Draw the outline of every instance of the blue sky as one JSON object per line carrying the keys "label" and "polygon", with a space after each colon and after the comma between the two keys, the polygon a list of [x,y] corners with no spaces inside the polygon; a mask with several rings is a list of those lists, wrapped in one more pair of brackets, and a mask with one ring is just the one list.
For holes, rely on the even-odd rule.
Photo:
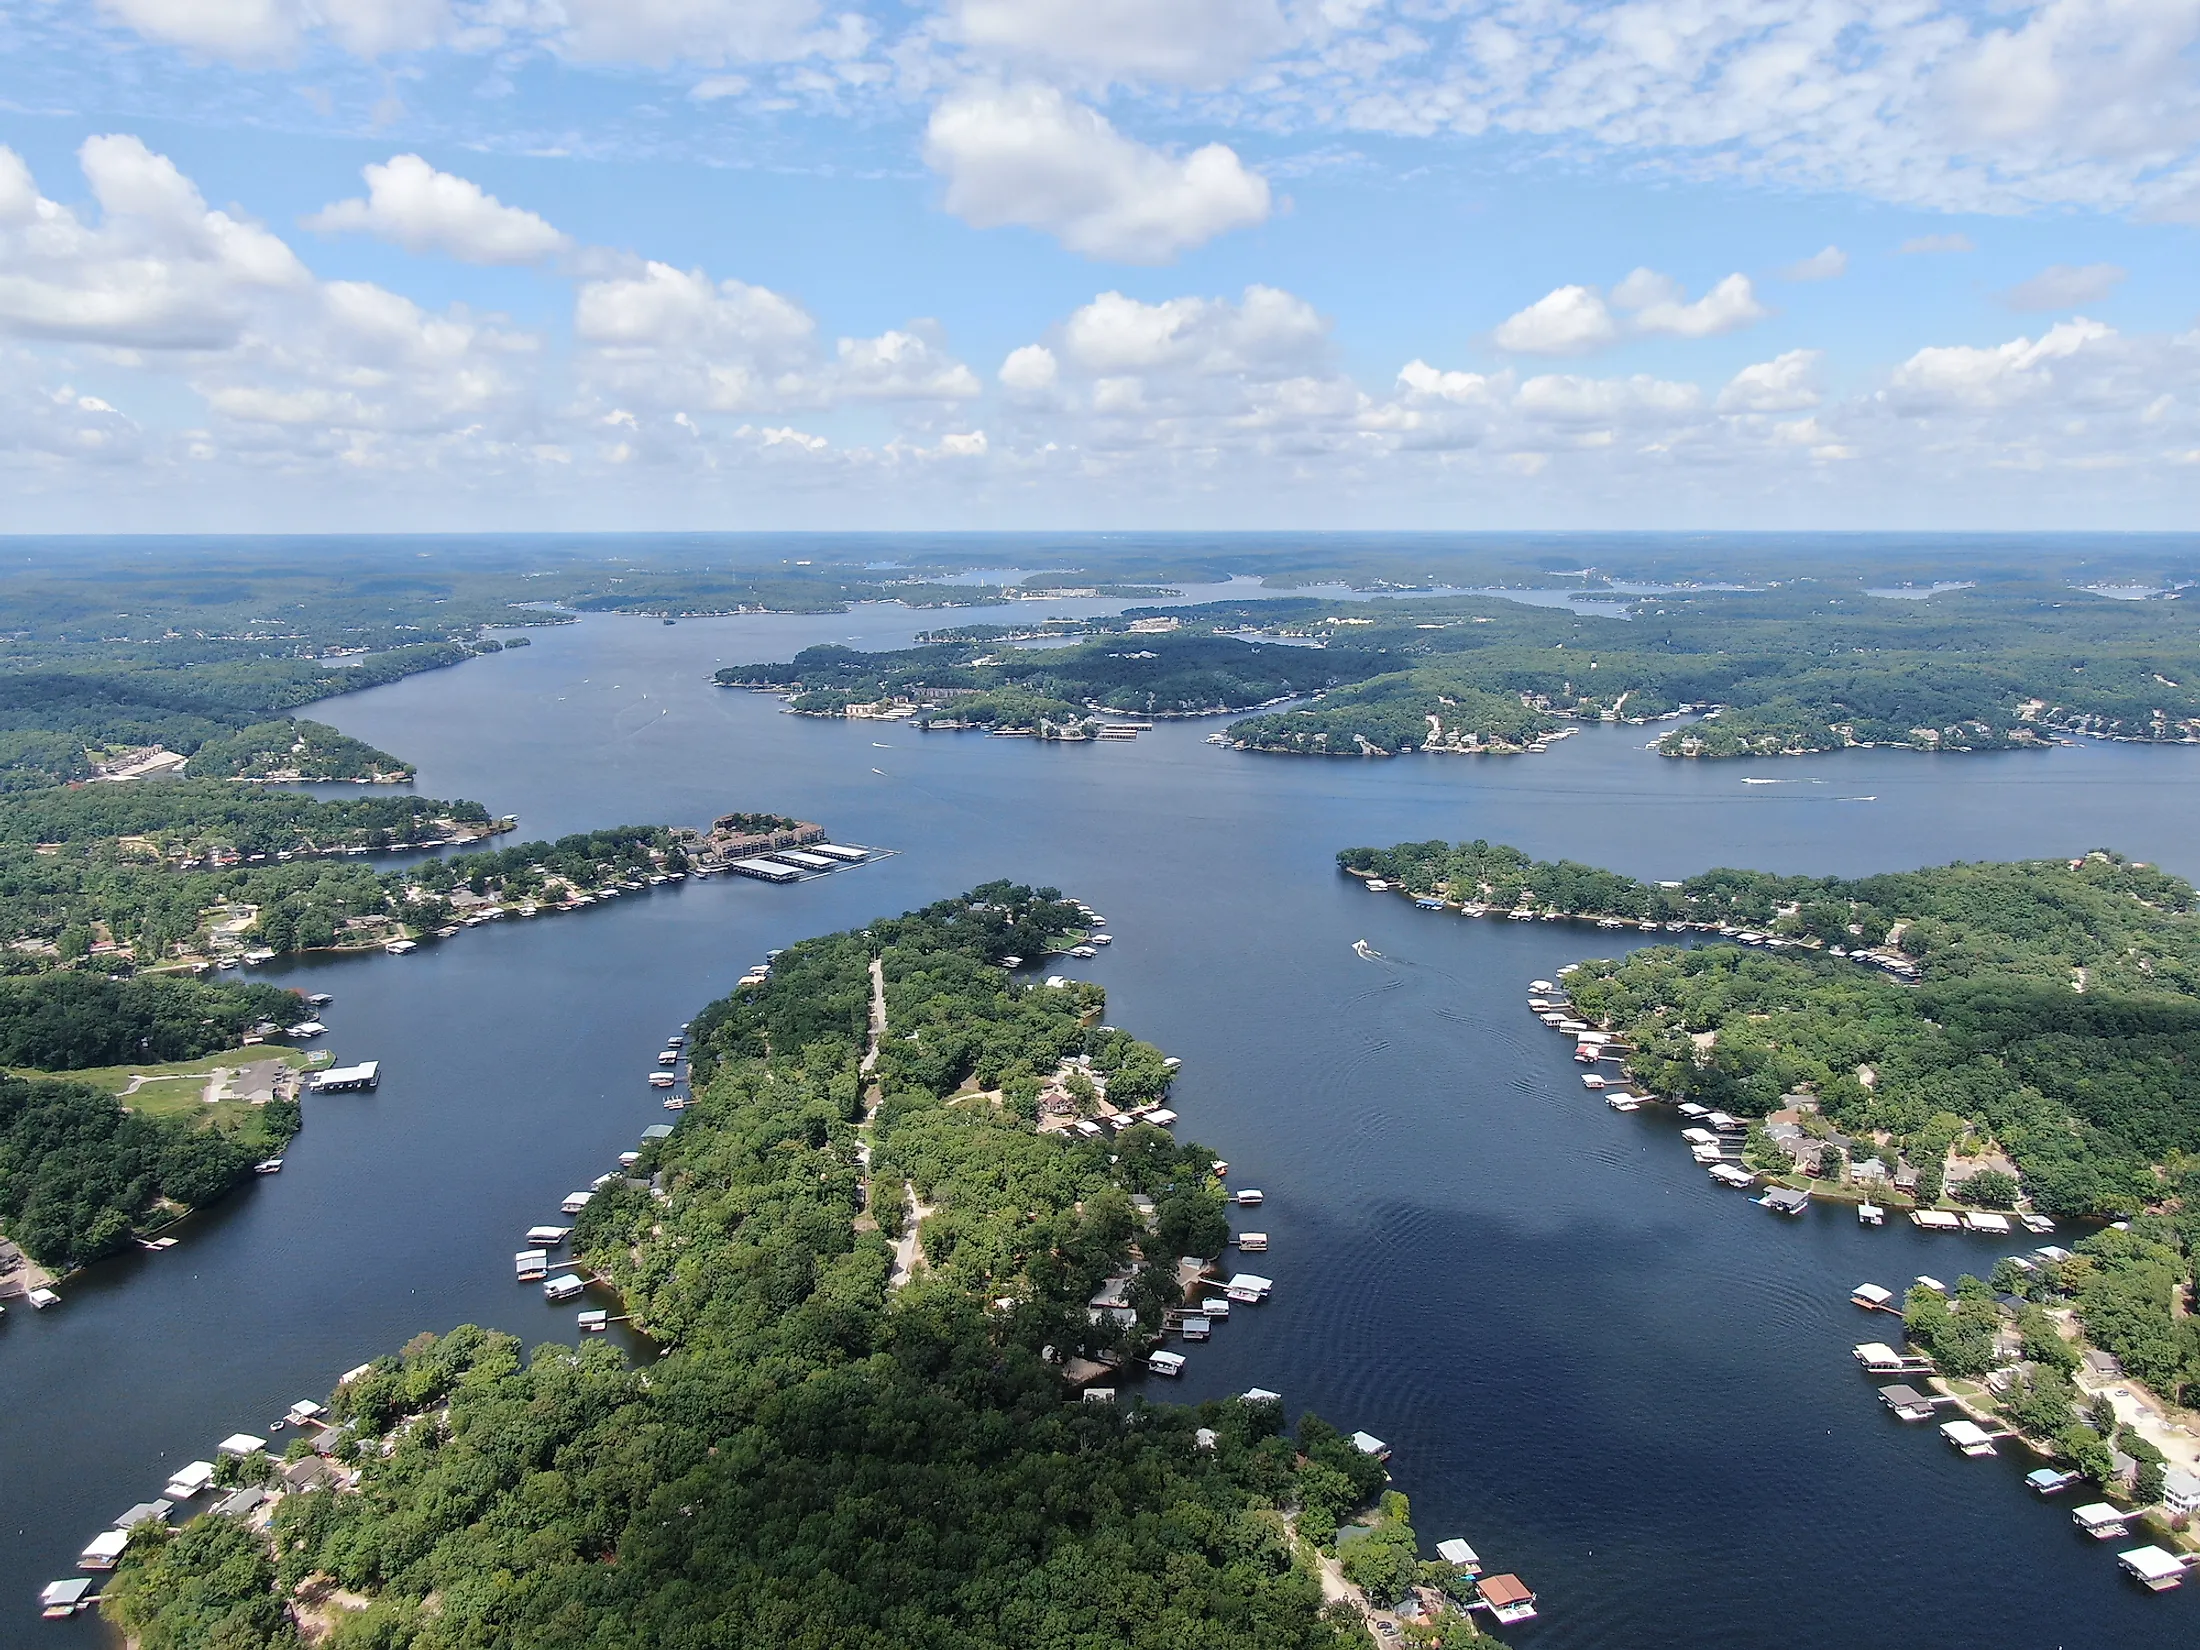
{"label": "blue sky", "polygon": [[1996,8],[1826,0],[948,0],[844,10],[809,0],[0,0],[0,497],[16,530],[894,527],[2189,527],[2200,486],[2200,302],[2191,271],[2200,203],[2200,0],[2069,0]]}

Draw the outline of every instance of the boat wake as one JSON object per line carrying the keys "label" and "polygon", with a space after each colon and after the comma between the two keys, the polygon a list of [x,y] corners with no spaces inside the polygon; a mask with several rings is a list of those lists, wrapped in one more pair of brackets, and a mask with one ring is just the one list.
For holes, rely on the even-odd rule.
{"label": "boat wake", "polygon": [[1361,939],[1354,942],[1352,948],[1356,955],[1366,960],[1384,960],[1382,953],[1375,949],[1365,940]]}

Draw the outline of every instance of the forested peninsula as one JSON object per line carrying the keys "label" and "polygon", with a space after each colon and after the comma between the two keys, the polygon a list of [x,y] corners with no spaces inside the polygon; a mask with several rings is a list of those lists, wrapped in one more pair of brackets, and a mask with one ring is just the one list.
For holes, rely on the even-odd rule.
{"label": "forested peninsula", "polygon": [[1616,961],[1585,961],[1565,976],[1573,1016],[1614,1038],[1630,1080],[1651,1095],[1756,1120],[1744,1155],[1748,1166],[1795,1186],[1909,1207],[2029,1209],[2056,1216],[2131,1218],[2131,1229],[2086,1240],[2075,1272],[2038,1275],[2024,1290],[2074,1300],[2087,1336],[2176,1402],[2200,1398],[2200,1323],[2185,1310],[2200,1222],[2200,902],[2187,881],[2101,850],[2071,860],[1962,864],[1855,879],[1794,877],[1725,869],[1657,884],[1479,841],[1345,850],[1339,864],[1430,904],[1518,917],[1557,916],[1717,936],[1694,946],[1654,945]]}
{"label": "forested peninsula", "polygon": [[1026,650],[973,639],[936,641],[906,649],[869,653],[834,645],[812,646],[788,661],[722,668],[714,674],[719,684],[784,691],[798,713],[829,716],[907,706],[920,724],[1081,735],[1084,725],[1102,715],[1187,716],[1239,710],[1360,678],[1376,664],[1349,651],[1253,645],[1228,636],[1129,630],[1057,649]]}
{"label": "forested peninsula", "polygon": [[[579,1256],[614,1282],[663,1355],[639,1369],[603,1343],[523,1352],[511,1337],[464,1328],[375,1360],[334,1394],[335,1454],[357,1477],[280,1499],[268,1537],[216,1516],[136,1533],[102,1606],[148,1649],[204,1643],[245,1650],[299,1643],[298,1613],[339,1622],[329,1645],[418,1650],[574,1647],[871,1650],[1089,1645],[1161,1650],[1343,1650],[1368,1638],[1355,1607],[1325,1603],[1312,1548],[1381,1489],[1383,1468],[1313,1416],[1288,1437],[1276,1403],[1080,1402],[1061,1371],[1070,1354],[1100,1355],[1153,1324],[1177,1292],[1173,1238],[1213,1231],[1221,1200],[1211,1152],[1135,1127],[1106,1147],[1039,1124],[1040,1081],[1073,1053],[1157,1091],[1168,1070],[1151,1047],[1101,1025],[1098,988],[1023,986],[997,965],[1072,932],[1080,913],[1053,893],[1003,884],[781,953],[768,976],[697,1016],[695,1100],[620,1186],[598,1193],[573,1233]],[[1381,1597],[1425,1581],[1399,1497],[1356,1562]],[[1137,1330],[1087,1311],[1100,1282],[1133,1278]],[[874,1072],[865,1068],[874,969],[886,1010]],[[1468,1643],[1467,1618],[1447,1611],[1426,1642]]]}

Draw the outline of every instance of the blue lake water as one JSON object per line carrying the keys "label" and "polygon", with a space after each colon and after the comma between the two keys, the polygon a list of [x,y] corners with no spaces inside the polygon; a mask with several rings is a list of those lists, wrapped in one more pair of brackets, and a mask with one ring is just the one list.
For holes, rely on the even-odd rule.
{"label": "blue lake water", "polygon": [[[1707,1181],[1660,1113],[1618,1117],[1584,1093],[1567,1047],[1524,1013],[1525,982],[1620,942],[1593,929],[1465,921],[1371,894],[1333,869],[1339,846],[1473,835],[1663,878],[1721,863],[1838,873],[2113,847],[2200,875],[2200,752],[2108,746],[1969,757],[1879,751],[1751,765],[1669,763],[1644,750],[1653,730],[1597,728],[1538,757],[1321,762],[1240,754],[1203,743],[1217,722],[1166,722],[1135,742],[1073,746],[788,717],[771,697],[712,687],[709,671],[827,641],[896,646],[942,617],[868,605],[843,615],[656,622],[604,617],[536,635],[532,646],[318,707],[316,715],[419,763],[419,789],[519,813],[522,839],[631,820],[697,824],[734,807],[792,812],[898,857],[795,887],[697,880],[569,915],[491,925],[410,955],[273,966],[269,977],[335,994],[329,1040],[340,1056],[385,1062],[378,1093],[313,1100],[286,1169],[198,1220],[175,1251],[100,1267],[49,1313],[10,1312],[0,1331],[0,1643],[92,1643],[95,1623],[33,1626],[30,1600],[96,1531],[174,1468],[418,1332],[470,1321],[570,1340],[573,1316],[508,1281],[519,1237],[666,1115],[643,1079],[663,1038],[771,948],[1004,876],[1063,887],[1107,913],[1118,943],[1069,971],[1109,987],[1112,1019],[1182,1056],[1181,1129],[1231,1159],[1233,1183],[1263,1188],[1275,1300],[1238,1313],[1159,1396],[1193,1398],[1261,1385],[1395,1446],[1393,1472],[1427,1541],[1457,1534],[1538,1589],[1544,1619],[1507,1636],[1548,1646],[1845,1646],[1895,1636],[1948,1645],[2150,1647],[2192,1642],[2192,1594],[2143,1595],[2050,1504],[2021,1490],[2022,1460],[1969,1461],[1882,1411],[1847,1349],[1880,1331],[1847,1301],[1854,1284],[1985,1269],[2013,1244],[1861,1228],[1835,1208],[1783,1222]],[[1059,602],[955,613],[957,623],[1094,611],[1110,604]]]}

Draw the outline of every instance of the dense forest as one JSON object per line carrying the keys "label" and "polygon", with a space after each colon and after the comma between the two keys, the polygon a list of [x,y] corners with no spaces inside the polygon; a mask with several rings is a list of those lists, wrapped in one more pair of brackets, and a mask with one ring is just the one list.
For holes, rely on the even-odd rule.
{"label": "dense forest", "polygon": [[[996,965],[1068,933],[1077,913],[1050,892],[996,884],[898,919],[788,948],[768,977],[696,1017],[697,1100],[620,1186],[598,1193],[573,1236],[584,1261],[611,1273],[664,1352],[640,1369],[603,1344],[537,1350],[477,1328],[421,1337],[338,1390],[332,1404],[359,1486],[284,1497],[269,1546],[199,1522],[136,1535],[104,1606],[142,1644],[253,1650],[299,1642],[282,1599],[336,1584],[372,1601],[323,1641],[341,1650],[502,1650],[553,1643],[579,1650],[887,1650],[1089,1645],[1151,1650],[1344,1650],[1367,1640],[1354,1611],[1325,1604],[1305,1549],[1382,1489],[1383,1468],[1313,1416],[1291,1438],[1275,1403],[1078,1403],[1057,1363],[1070,1347],[1101,1349],[1083,1306],[1092,1281],[1171,1253],[1130,1199],[1214,1194],[1210,1155],[1151,1129],[1110,1153],[1037,1128],[1024,1114],[1025,1080],[1076,1050],[1156,1093],[1168,1070],[1145,1044],[1098,1027],[1099,991],[1022,986]],[[1401,1501],[1360,1569],[1393,1595],[1417,1573]],[[928,1264],[902,1289],[888,1287],[905,1186],[933,1209],[917,1229]],[[862,1056],[874,959],[887,984],[876,1118],[866,1118]]]}
{"label": "dense forest", "polygon": [[[1567,862],[1536,862],[1507,846],[1432,842],[1342,852],[1344,867],[1395,879],[1408,892],[1543,911],[1746,927],[1793,943],[1776,954],[1726,945],[1640,950],[1618,963],[1585,965],[1568,981],[1578,1010],[1630,1043],[1629,1071],[1655,1093],[1759,1117],[1796,1092],[1814,1097],[1822,1125],[1855,1137],[1851,1150],[1895,1152],[1918,1168],[1921,1197],[1938,1199],[1945,1177],[1998,1150],[2014,1161],[2031,1204],[2054,1214],[2130,1211],[2169,1196],[2159,1166],[2200,1151],[2200,913],[2191,884],[2103,851],[2072,861],[1969,864],[1856,879],[1785,877],[1723,868],[1662,886]],[[1855,960],[1869,949],[1909,964],[1919,984],[1906,986]]]}
{"label": "dense forest", "polygon": [[181,977],[148,975],[124,979],[68,970],[0,977],[0,1066],[58,1072],[135,1062],[178,1062],[239,1045],[244,1033],[261,1024],[288,1025],[298,1018],[303,1005],[295,992],[267,984],[216,984]]}
{"label": "dense forest", "polygon": [[[1182,715],[1241,709],[1359,679],[1382,666],[1351,650],[1256,645],[1210,632],[1124,633],[1064,647],[1026,650],[965,640],[935,642],[895,651],[867,653],[835,645],[812,646],[786,662],[726,667],[715,674],[722,685],[784,688],[794,693],[793,708],[815,714],[836,714],[849,706],[902,698],[933,706],[925,714],[959,720],[999,721],[1002,706],[1061,720],[1087,710],[1144,715]],[[958,695],[988,695],[993,703],[980,712]]]}
{"label": "dense forest", "polygon": [[324,724],[305,719],[284,719],[250,725],[233,734],[207,740],[191,756],[188,769],[194,776],[223,779],[294,780],[309,778],[382,783],[410,782],[415,772],[409,764]]}
{"label": "dense forest", "polygon": [[83,1084],[0,1074],[0,1228],[37,1262],[59,1273],[127,1247],[137,1227],[158,1209],[174,1214],[211,1202],[249,1177],[254,1163],[276,1152],[298,1127],[296,1103],[277,1099],[251,1108],[249,1117],[238,1123],[131,1114],[114,1097]]}

